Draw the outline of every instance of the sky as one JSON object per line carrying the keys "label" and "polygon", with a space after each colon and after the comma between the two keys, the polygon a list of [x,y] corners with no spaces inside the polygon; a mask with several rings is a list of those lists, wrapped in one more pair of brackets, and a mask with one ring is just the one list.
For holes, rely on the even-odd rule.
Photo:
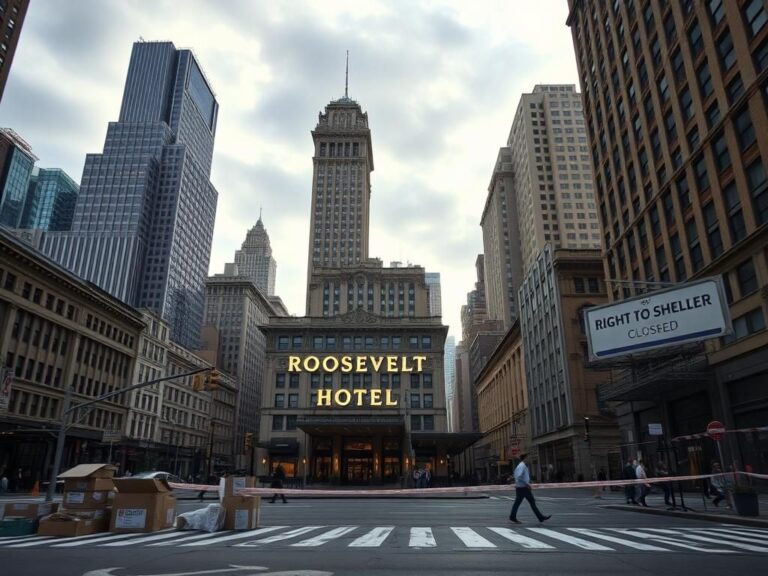
{"label": "sky", "polygon": [[209,273],[221,273],[262,211],[277,265],[276,291],[292,314],[304,315],[310,212],[313,144],[310,133],[327,103],[344,95],[345,53],[349,50],[349,94],[368,113],[375,166],[372,176],[370,257],[419,265],[441,274],[443,319],[458,342],[461,334],[460,310],[476,280],[474,263],[483,250],[480,220],[498,148],[505,145],[520,96],[545,83],[579,84],[567,15],[567,0],[392,1],[206,0],[31,0],[0,111],[0,126],[12,128],[31,144],[41,167],[61,167],[79,183],[86,153],[101,153],[108,122],[117,120],[132,44],[140,39],[171,41],[179,48],[193,48],[220,104],[211,179],[219,194]]}

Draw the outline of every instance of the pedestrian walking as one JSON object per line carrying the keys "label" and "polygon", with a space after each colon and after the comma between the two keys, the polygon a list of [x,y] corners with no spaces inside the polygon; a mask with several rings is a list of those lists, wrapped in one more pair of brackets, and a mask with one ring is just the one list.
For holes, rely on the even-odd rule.
{"label": "pedestrian walking", "polygon": [[[635,480],[637,477],[635,471],[635,467],[633,467],[632,462],[628,460],[623,470],[623,474],[622,475],[624,480]],[[625,498],[627,504],[633,504],[637,505],[638,503],[635,499],[635,487],[633,484],[625,485]]]}
{"label": "pedestrian walking", "polygon": [[[601,482],[605,482],[607,479],[607,477],[605,469],[601,467],[598,472],[597,476],[597,480]],[[600,490],[605,491],[606,490],[606,486],[602,486]]]}
{"label": "pedestrian walking", "polygon": [[423,487],[426,488],[430,488],[431,486],[431,473],[429,469],[430,468],[425,468],[422,475],[423,479]]}
{"label": "pedestrian walking", "polygon": [[543,515],[536,505],[530,485],[530,474],[525,461],[527,454],[524,453],[520,455],[520,462],[514,470],[514,482],[516,494],[515,500],[509,518],[513,523],[520,523],[516,516],[520,505],[523,499],[527,500],[532,510],[541,523],[551,518],[551,515]]}
{"label": "pedestrian walking", "polygon": [[0,474],[0,492],[7,492],[9,487],[9,480],[7,476],[6,471],[4,468]]}
{"label": "pedestrian walking", "polygon": [[422,488],[422,478],[423,474],[421,469],[417,467],[415,467],[413,471],[413,478],[415,487],[418,489]]}
{"label": "pedestrian walking", "polygon": [[[726,482],[725,477],[721,475],[722,476],[715,476],[710,479],[711,493],[714,497],[713,504],[717,507],[719,503],[726,498]],[[711,474],[722,474],[722,470],[720,466],[719,462],[713,461],[711,467]]]}
{"label": "pedestrian walking", "polygon": [[[283,489],[283,483],[286,477],[284,469],[281,464],[278,464],[274,472],[272,477],[271,488],[276,489]],[[275,503],[276,499],[278,496],[282,498],[283,503],[287,503],[287,499],[283,493],[277,493],[276,491],[269,503]]]}
{"label": "pedestrian walking", "polygon": [[[669,471],[666,464],[663,460],[659,460],[656,467],[656,476],[661,478],[662,477],[669,477]],[[665,503],[667,505],[673,505],[671,497],[671,488],[669,482],[662,482],[660,484],[663,490]]]}
{"label": "pedestrian walking", "polygon": [[[642,506],[649,507],[646,501],[646,497],[650,492],[650,484],[646,483],[640,484],[640,494],[639,501]],[[635,469],[636,478],[638,479],[647,480],[647,473],[643,462],[641,459]]]}

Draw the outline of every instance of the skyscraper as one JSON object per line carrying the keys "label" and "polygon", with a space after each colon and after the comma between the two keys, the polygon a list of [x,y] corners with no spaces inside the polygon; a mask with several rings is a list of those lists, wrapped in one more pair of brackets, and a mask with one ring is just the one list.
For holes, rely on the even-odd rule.
{"label": "skyscraper", "polygon": [[235,252],[235,263],[237,267],[237,274],[248,278],[254,282],[265,296],[274,296],[276,271],[276,263],[273,257],[269,237],[260,216],[256,224],[248,232],[240,250]]}
{"label": "skyscraper", "polygon": [[103,153],[87,155],[71,232],[46,235],[43,248],[50,256],[80,276],[91,281],[127,303],[157,311],[169,323],[173,340],[188,348],[196,347],[202,324],[205,280],[207,276],[217,199],[217,192],[209,180],[218,109],[217,101],[191,50],[177,50],[171,42],[137,42],[133,48],[118,122],[109,123]]}
{"label": "skyscraper", "polygon": [[429,291],[429,312],[431,316],[442,316],[441,295],[440,273],[425,273],[425,281]]}
{"label": "skyscraper", "polygon": [[345,96],[328,104],[324,113],[319,113],[318,124],[312,132],[315,150],[312,190],[308,278],[309,285],[314,270],[320,267],[336,268],[359,264],[368,258],[370,195],[370,174],[374,169],[371,139],[367,113],[363,112],[359,104]]}
{"label": "skyscraper", "polygon": [[501,320],[508,330],[518,315],[517,294],[523,275],[520,235],[520,224],[517,214],[517,197],[515,191],[515,173],[512,167],[512,150],[508,147],[504,147],[499,150],[497,159],[488,189],[488,194],[481,219],[481,226],[483,233],[484,263],[484,276],[488,317],[493,320]]}
{"label": "skyscraper", "polygon": [[53,231],[67,231],[71,229],[75,208],[79,190],[79,186],[61,169],[46,169],[42,168],[33,172],[29,182],[27,196],[19,225],[20,228]]}
{"label": "skyscraper", "polygon": [[550,243],[556,248],[600,248],[599,224],[593,190],[592,170],[580,96],[573,85],[536,85],[532,93],[522,95],[507,142],[511,155],[523,267],[521,272],[526,273],[546,244]]}
{"label": "skyscraper", "polygon": [[0,43],[0,102],[1,102],[18,42],[27,9],[29,5],[29,0],[8,0],[0,3],[0,30],[3,31],[3,39]]}
{"label": "skyscraper", "polygon": [[15,132],[8,128],[2,128],[0,132],[0,225],[12,228],[19,228],[28,191],[30,178],[37,158],[32,152],[31,146]]}
{"label": "skyscraper", "polygon": [[[604,238],[605,275],[618,281],[609,286],[612,300],[643,292],[656,282],[669,283],[722,275],[735,333],[706,343],[706,352],[661,350],[651,362],[637,361],[632,371],[601,391],[602,400],[629,400],[618,408],[624,440],[641,444],[649,437],[639,424],[647,414],[658,414],[668,437],[703,431],[710,420],[722,420],[728,429],[746,427],[768,418],[768,394],[764,385],[768,370],[765,357],[768,272],[766,260],[768,209],[768,13],[765,0],[652,2],[603,2],[570,0],[568,24],[571,28],[584,97],[585,113],[595,169],[596,195]],[[756,445],[748,437],[734,434],[725,436],[734,458],[767,470]],[[718,456],[706,448],[701,461]]]}

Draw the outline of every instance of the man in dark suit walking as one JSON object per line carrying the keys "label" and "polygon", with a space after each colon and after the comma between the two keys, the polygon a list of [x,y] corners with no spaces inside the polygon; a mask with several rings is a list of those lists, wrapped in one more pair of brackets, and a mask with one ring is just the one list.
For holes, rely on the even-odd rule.
{"label": "man in dark suit walking", "polygon": [[528,454],[524,453],[520,455],[520,462],[514,470],[514,478],[516,497],[509,518],[513,523],[521,523],[516,517],[518,509],[523,499],[527,500],[538,520],[543,522],[551,518],[551,515],[543,515],[536,505],[530,485],[530,474],[525,461]]}

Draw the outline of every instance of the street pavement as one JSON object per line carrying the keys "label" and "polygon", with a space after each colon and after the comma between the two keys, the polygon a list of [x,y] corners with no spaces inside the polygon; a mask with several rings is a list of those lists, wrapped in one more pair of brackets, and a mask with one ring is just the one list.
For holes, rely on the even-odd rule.
{"label": "street pavement", "polygon": [[[748,575],[762,573],[768,559],[768,529],[731,525],[726,522],[705,522],[607,509],[602,506],[621,497],[607,492],[604,499],[593,499],[591,493],[574,490],[540,490],[535,494],[543,514],[552,514],[552,519],[540,525],[525,502],[520,508],[520,525],[508,521],[513,495],[496,493],[485,499],[427,500],[343,499],[291,499],[287,504],[264,501],[259,529],[249,531],[208,533],[169,530],[151,534],[101,534],[65,539],[26,537],[0,539],[0,555],[4,571],[15,576],[48,574],[82,576],[147,576],[264,575],[297,576],[406,575],[433,576],[534,574],[615,575]],[[197,502],[181,501],[178,506],[179,513],[202,506]]]}

